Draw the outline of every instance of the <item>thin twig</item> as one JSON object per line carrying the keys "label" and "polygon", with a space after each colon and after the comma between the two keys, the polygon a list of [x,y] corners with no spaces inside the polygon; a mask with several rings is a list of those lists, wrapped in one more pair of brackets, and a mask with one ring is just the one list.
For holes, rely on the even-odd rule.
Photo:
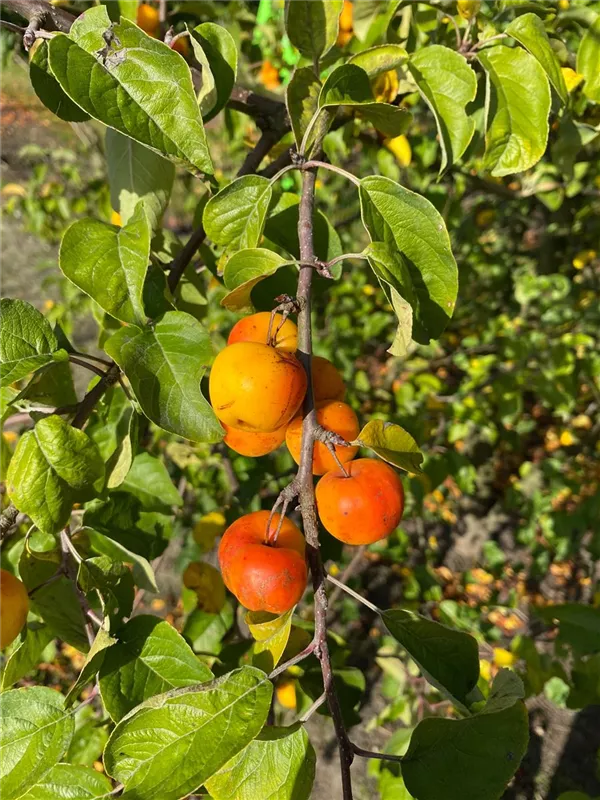
{"label": "thin twig", "polygon": [[365,598],[332,576],[328,574],[326,577],[328,581],[332,583],[341,590],[345,592],[372,611],[378,614],[380,613],[379,608],[365,599]]}
{"label": "thin twig", "polygon": [[75,351],[69,354],[84,359],[88,359],[102,364],[108,367],[112,366],[113,362],[107,359],[96,356],[91,354]]}
{"label": "thin twig", "polygon": [[93,372],[100,377],[104,377],[106,373],[104,371],[92,364],[90,364],[70,354],[69,359],[71,363],[81,366]]}
{"label": "thin twig", "polygon": [[329,163],[316,160],[311,160],[302,165],[302,170],[311,170],[315,168],[322,168],[340,175],[346,178],[352,182],[357,186],[360,187],[360,179],[348,171]]}
{"label": "thin twig", "polygon": [[119,367],[114,363],[98,382],[85,396],[79,405],[79,408],[72,422],[73,427],[78,428],[83,428],[89,417],[92,413],[96,405],[106,391],[118,381],[120,373]]}
{"label": "thin twig", "polygon": [[[366,550],[366,545],[360,545],[357,549],[352,559],[340,577],[340,583],[345,585],[347,582],[353,575],[362,561]],[[343,589],[336,587],[329,597],[329,608],[332,610],[343,591]]]}
{"label": "thin twig", "polygon": [[279,666],[269,674],[269,680],[272,680],[284,672],[291,667],[299,663],[315,652],[316,644],[314,639],[305,649]]}
{"label": "thin twig", "polygon": [[403,756],[401,756],[390,754],[382,753],[366,750],[352,743],[353,752],[358,756],[365,758],[371,758],[392,761],[401,763],[405,760]]}
{"label": "thin twig", "polygon": [[327,699],[326,692],[323,692],[311,705],[306,711],[298,720],[299,722],[304,723],[314,714]]}

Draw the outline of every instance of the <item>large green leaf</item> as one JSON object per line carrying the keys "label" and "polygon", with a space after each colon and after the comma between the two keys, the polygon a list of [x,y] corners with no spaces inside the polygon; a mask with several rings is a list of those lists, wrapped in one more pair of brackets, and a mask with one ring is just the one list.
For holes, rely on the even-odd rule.
{"label": "large green leaf", "polygon": [[56,337],[49,323],[39,311],[25,301],[2,298],[0,302],[0,377],[4,386],[20,379],[49,363],[69,359],[66,350],[59,349]]}
{"label": "large green leaf", "polygon": [[237,48],[234,40],[230,33],[223,26],[210,22],[205,22],[195,27],[190,33],[191,39],[195,49],[200,46],[211,73],[213,86],[206,106],[202,108],[204,121],[207,122],[216,116],[225,106],[229,98],[234,85],[237,73]]}
{"label": "large green leaf", "polygon": [[563,103],[568,101],[568,93],[558,58],[551,45],[542,20],[534,13],[528,13],[516,17],[505,30],[507,34],[515,39],[521,44],[535,57],[542,67]]}
{"label": "large green leaf", "polygon": [[223,306],[234,311],[252,307],[251,298],[251,291],[258,282],[271,275],[287,263],[284,258],[272,251],[264,248],[238,250],[227,262],[223,275],[225,285],[228,290],[228,294],[224,296],[221,302]]}
{"label": "large green leaf", "polygon": [[468,696],[476,686],[479,676],[479,661],[477,641],[470,635],[425,618],[415,613],[401,609],[393,609],[380,612],[382,620],[392,635],[406,650],[429,682],[466,711],[471,701]]}
{"label": "large green leaf", "polygon": [[45,776],[42,780],[33,787],[23,796],[21,800],[72,800],[91,800],[103,798],[112,791],[112,785],[106,776],[91,767],[63,763],[55,765]]}
{"label": "large green leaf", "polygon": [[89,115],[71,100],[65,93],[56,79],[50,71],[48,61],[48,45],[47,41],[39,39],[30,52],[29,71],[31,83],[36,95],[47,108],[61,119],[71,122],[81,122],[89,119]]}
{"label": "large green leaf", "polygon": [[153,616],[141,615],[130,620],[118,632],[118,642],[106,655],[100,671],[100,689],[105,707],[113,720],[118,721],[145,700],[174,688],[184,687],[212,680],[212,673],[196,656],[180,634],[168,623]]}
{"label": "large green leaf", "polygon": [[208,236],[215,244],[226,245],[231,248],[239,249],[256,247],[260,240],[272,195],[272,188],[268,179],[257,175],[247,175],[236,179],[208,201],[203,211],[203,224]]}
{"label": "large green leaf", "polygon": [[126,794],[146,800],[177,800],[194,791],[256,737],[266,721],[272,694],[272,685],[260,670],[245,666],[208,683],[187,688],[176,689],[145,701],[119,722],[112,734],[106,747],[104,759],[107,772],[125,785]]}
{"label": "large green leaf", "polygon": [[373,242],[365,249],[364,253],[395,313],[398,320],[398,328],[393,342],[388,351],[393,355],[402,357],[406,355],[412,338],[413,310],[416,305],[416,300],[409,271],[401,254],[395,249],[382,242]]}
{"label": "large green leaf", "polygon": [[411,795],[421,800],[439,800],[442,785],[444,800],[497,800],[516,771],[527,748],[528,736],[527,712],[522,701],[494,713],[483,713],[464,719],[446,719],[434,717],[423,720],[413,732],[408,750],[402,762],[402,776]]}
{"label": "large green leaf", "polygon": [[294,46],[299,50],[301,54],[312,60],[318,60],[332,48],[336,41],[339,29],[339,18],[343,5],[343,0],[286,0],[285,9],[285,23],[287,35]]}
{"label": "large green leaf", "polygon": [[105,346],[106,351],[122,369],[130,382],[134,393],[147,417],[164,429],[191,440],[210,443],[220,441],[224,434],[212,409],[201,392],[200,383],[213,354],[210,336],[204,327],[190,315],[184,312],[175,311],[164,314],[153,326],[139,330],[127,328],[121,329],[108,340]]}
{"label": "large green leaf", "polygon": [[286,90],[286,104],[298,150],[299,149],[309,124],[318,109],[318,100],[321,88],[321,82],[311,67],[302,67],[295,70]]}
{"label": "large green leaf", "polygon": [[478,57],[487,74],[486,120],[486,147],[484,165],[496,177],[526,170],[538,162],[545,150],[549,132],[548,117],[551,99],[549,84],[544,70],[535,57],[521,49],[502,46],[496,46],[480,52]]}
{"label": "large green leaf", "polygon": [[597,103],[600,101],[600,14],[598,14],[594,22],[590,25],[579,46],[576,65],[577,72],[583,75],[585,80],[583,87],[583,91],[587,98]]}
{"label": "large green leaf", "polygon": [[422,473],[421,464],[423,460],[423,456],[417,444],[412,436],[400,426],[380,419],[373,419],[366,424],[360,432],[354,443],[360,446],[369,448],[381,458],[391,464],[412,473]]}
{"label": "large green leaf", "polygon": [[27,514],[38,528],[45,533],[56,533],[68,523],[73,504],[89,498],[95,484],[104,481],[104,465],[97,447],[85,433],[72,427],[60,417],[53,415],[39,421],[32,430],[27,431],[19,440],[6,476],[8,493],[15,506],[23,513]]}
{"label": "large green leaf", "polygon": [[206,782],[206,787],[214,800],[291,800],[309,800],[315,775],[316,755],[306,732],[299,722],[289,727],[266,727],[252,742],[225,765],[222,769]]}
{"label": "large green leaf", "polygon": [[0,718],[2,722],[0,729],[0,794],[4,800],[16,800],[40,780],[59,760],[69,745],[74,729],[73,717],[64,713],[64,698],[57,692],[45,686],[13,690],[0,694]]}
{"label": "large green leaf", "polygon": [[417,51],[410,59],[408,66],[420,92],[434,114],[439,134],[442,155],[441,164],[441,172],[461,158],[472,138],[475,128],[475,121],[467,115],[466,108],[467,104],[475,99],[477,88],[477,82],[475,73],[461,54],[440,45],[430,45]]}
{"label": "large green leaf", "polygon": [[182,497],[175,486],[162,460],[147,453],[140,453],[133,461],[132,465],[121,487],[122,490],[134,495],[141,503],[145,511],[165,511],[169,512],[172,506],[179,506],[183,505]]}
{"label": "large green leaf", "polygon": [[397,44],[383,44],[362,51],[351,56],[347,63],[361,67],[367,74],[371,80],[384,72],[395,70],[405,62],[408,58],[408,54],[404,47]]}
{"label": "large green leaf", "polygon": [[120,214],[122,224],[126,225],[134,213],[137,203],[142,199],[150,227],[153,231],[160,227],[163,214],[169,202],[175,175],[175,167],[171,162],[145,146],[111,128],[107,128],[105,146],[112,207]]}
{"label": "large green leaf", "polygon": [[437,338],[442,332],[453,313],[458,289],[458,274],[444,220],[431,203],[423,197],[406,189],[388,178],[377,176],[370,176],[361,180],[360,195],[363,221],[373,241],[386,243],[390,249],[397,249],[406,262],[415,294],[413,310],[413,338],[422,343],[428,343],[430,338]]}
{"label": "large green leaf", "polygon": [[93,117],[196,173],[212,174],[213,168],[188,66],[181,56],[161,41],[147,35],[132,22],[122,18],[121,23],[112,26],[113,44],[106,55],[94,55],[105,45],[100,32],[95,26],[87,35],[80,35],[72,29],[71,37],[76,35],[77,41],[61,33],[49,42],[50,68],[63,89],[72,100]]}
{"label": "large green leaf", "polygon": [[319,108],[324,109],[345,106],[356,108],[359,114],[370,122],[385,135],[392,138],[401,134],[408,126],[412,118],[410,113],[405,109],[389,104],[375,101],[368,74],[365,70],[355,64],[348,63],[338,67],[329,75],[322,88],[319,97]]}
{"label": "large green leaf", "polygon": [[3,669],[0,687],[2,691],[8,688],[37,667],[44,649],[54,637],[54,633],[47,625],[37,622],[31,622],[23,630],[10,651]]}
{"label": "large green leaf", "polygon": [[59,251],[59,266],[66,277],[87,294],[105,311],[117,319],[130,324],[142,326],[147,318],[143,303],[143,292],[149,260],[151,232],[143,203],[139,203],[134,214],[126,225],[120,227],[89,218],[74,222],[64,234]]}

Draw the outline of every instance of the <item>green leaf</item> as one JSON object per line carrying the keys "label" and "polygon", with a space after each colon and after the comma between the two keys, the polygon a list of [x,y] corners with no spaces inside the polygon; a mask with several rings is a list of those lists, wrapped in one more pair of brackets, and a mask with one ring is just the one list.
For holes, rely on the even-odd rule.
{"label": "green leaf", "polygon": [[68,708],[74,702],[85,685],[91,681],[101,667],[108,649],[114,646],[116,639],[110,635],[110,618],[106,616],[103,621],[90,648],[77,680],[70,689],[65,699],[65,703]]}
{"label": "green leaf", "polygon": [[442,155],[440,171],[459,160],[464,153],[472,138],[475,128],[474,118],[467,116],[466,105],[475,99],[477,91],[477,81],[475,73],[461,54],[440,45],[430,45],[419,50],[411,56],[408,67],[418,87],[419,91],[434,114],[439,134]]}
{"label": "green leaf", "polygon": [[304,56],[312,60],[318,60],[332,48],[336,41],[339,29],[339,18],[343,5],[343,0],[286,0],[285,7],[285,23],[286,31],[290,41],[300,52]]}
{"label": "green leaf", "polygon": [[[299,195],[289,192],[284,192],[270,214],[265,227],[265,237],[275,244],[288,252],[292,259],[300,260],[300,250],[298,237]],[[329,261],[342,254],[343,250],[339,236],[328,218],[318,210],[313,215],[313,241],[316,255],[320,260]],[[334,265],[332,272],[337,279],[341,274],[341,265]]]}
{"label": "green leaf", "polygon": [[116,622],[131,616],[134,598],[134,585],[131,571],[121,562],[103,555],[84,559],[79,566],[77,579],[77,583],[86,594],[95,589],[101,596],[104,614],[111,616]]}
{"label": "green leaf", "polygon": [[94,763],[100,759],[105,745],[108,739],[108,733],[106,727],[98,725],[98,721],[95,710],[89,706],[84,706],[75,715],[75,735],[64,759],[71,764],[82,765],[92,767]]}
{"label": "green leaf", "polygon": [[44,40],[37,40],[29,62],[29,73],[32,86],[36,94],[43,104],[53,113],[61,119],[70,122],[81,122],[89,119],[89,115],[71,100],[65,93],[56,79],[50,71],[48,61],[48,43]]}
{"label": "green leaf", "polygon": [[256,737],[266,721],[272,694],[272,685],[260,670],[245,666],[203,685],[173,690],[145,701],[117,724],[107,744],[104,757],[107,772],[126,786],[126,794],[150,800],[176,800],[194,791]]}
{"label": "green leaf", "polygon": [[62,406],[74,405],[77,401],[71,368],[69,361],[58,361],[49,364],[41,368],[13,401],[14,406],[24,411],[28,411],[32,406],[45,405],[52,408]]}
{"label": "green leaf", "polygon": [[400,253],[381,242],[372,242],[363,253],[367,258],[385,294],[393,308],[398,320],[398,328],[392,346],[387,350],[393,355],[402,357],[406,355],[412,339],[413,313],[412,309],[417,307],[416,300],[409,271]]}
{"label": "green leaf", "polygon": [[253,649],[252,664],[269,674],[279,662],[287,645],[291,629],[293,608],[284,614],[279,616],[266,612],[247,612],[245,619],[255,643]]}
{"label": "green leaf", "polygon": [[486,119],[486,147],[484,165],[486,169],[490,169],[493,176],[503,176],[528,169],[538,162],[545,150],[549,132],[548,117],[551,99],[548,80],[540,63],[530,54],[520,49],[497,46],[480,52],[478,57],[487,74]]}
{"label": "green leaf", "polygon": [[136,22],[137,14],[138,0],[118,0],[120,14],[124,17],[131,20],[131,21]]}
{"label": "green leaf", "polygon": [[183,631],[183,635],[195,651],[219,655],[222,639],[232,626],[234,616],[232,606],[228,600],[218,613],[205,612],[201,609],[196,609],[187,617]]}
{"label": "green leaf", "polygon": [[2,673],[1,690],[4,691],[37,667],[44,649],[54,637],[53,631],[46,625],[36,622],[31,622],[23,630],[9,654]]}
{"label": "green leaf", "polygon": [[147,417],[164,429],[193,441],[212,443],[220,441],[224,433],[212,409],[201,392],[200,382],[213,354],[210,336],[203,326],[189,314],[176,311],[166,313],[153,326],[138,330],[122,328],[106,342],[105,349],[126,374],[136,397]]}
{"label": "green leaf", "polygon": [[570,645],[578,655],[585,655],[600,652],[600,609],[574,603],[560,604],[536,609],[536,613],[545,621],[550,624],[559,624],[559,630],[558,641]]}
{"label": "green leaf", "polygon": [[420,800],[440,800],[440,786],[443,786],[444,800],[497,800],[516,771],[527,748],[528,736],[527,712],[522,701],[496,713],[483,713],[464,719],[456,720],[433,717],[422,720],[413,733],[408,750],[402,762],[402,774],[409,793]]}
{"label": "green leaf", "polygon": [[121,24],[113,25],[112,30],[120,45],[114,44],[105,59],[93,55],[104,45],[97,35],[79,38],[77,42],[62,34],[57,35],[49,42],[49,57],[51,70],[68,96],[94,118],[145,145],[195,173],[212,174],[213,168],[188,66],[183,58],[160,40],[148,36],[132,22],[122,18]]}
{"label": "green leaf", "polygon": [[595,102],[600,102],[600,13],[589,27],[580,44],[577,55],[576,71],[584,76],[583,92],[587,98]]}
{"label": "green leaf", "polygon": [[237,74],[237,48],[234,40],[230,33],[222,26],[208,21],[195,27],[190,33],[191,41],[195,51],[199,45],[209,66],[214,87],[210,93],[209,103],[202,107],[203,121],[207,122],[214,118],[225,106],[231,94]]}
{"label": "green leaf", "polygon": [[417,444],[411,435],[400,426],[378,419],[373,419],[364,426],[353,444],[369,448],[381,458],[394,466],[419,475],[422,471],[421,466],[423,456]]}
{"label": "green leaf", "polygon": [[106,465],[106,487],[111,490],[121,486],[131,468],[138,445],[140,417],[132,408],[127,408],[120,421],[119,429],[120,435],[117,441],[117,445]]}
{"label": "green leaf", "polygon": [[295,69],[286,91],[286,104],[298,150],[299,149],[310,122],[318,109],[318,100],[321,88],[321,82],[309,66]]}
{"label": "green leaf", "polygon": [[377,176],[370,176],[361,180],[360,196],[363,221],[373,241],[386,243],[392,251],[398,250],[406,263],[414,289],[415,298],[414,303],[413,338],[420,343],[428,343],[430,338],[438,338],[453,313],[458,289],[458,271],[451,249],[448,233],[443,219],[431,203],[423,197],[408,190],[388,178]]}
{"label": "green leaf", "polygon": [[214,800],[275,800],[310,800],[315,773],[316,755],[306,732],[299,722],[289,727],[265,727],[254,740],[206,782],[206,787]]}
{"label": "green leaf", "polygon": [[404,47],[397,44],[385,44],[376,46],[355,54],[351,56],[347,63],[356,65],[365,71],[370,79],[376,78],[380,74],[388,71],[395,70],[403,64],[408,58],[408,54]]}
{"label": "green leaf", "polygon": [[193,652],[180,634],[168,623],[153,616],[141,615],[130,619],[118,633],[118,643],[109,650],[100,670],[100,688],[104,704],[113,721],[118,721],[145,700],[172,689],[200,684],[212,679],[212,673]]}
{"label": "green leaf", "polygon": [[508,669],[501,669],[496,675],[489,695],[481,713],[494,713],[505,709],[514,705],[518,700],[522,700],[525,695],[523,682],[517,674]]}
{"label": "green leaf", "polygon": [[111,128],[106,129],[105,147],[112,208],[120,213],[122,225],[126,225],[134,214],[138,201],[143,201],[144,207],[151,230],[155,231],[160,227],[163,214],[169,203],[175,175],[175,168],[172,163],[145,146]]}
{"label": "green leaf", "polygon": [[[361,722],[358,710],[364,695],[366,686],[365,675],[356,667],[333,668],[333,681],[340,703],[342,719],[347,729]],[[314,667],[306,670],[299,680],[301,688],[308,696],[313,701],[320,697],[324,690],[323,677],[320,667]],[[318,713],[329,717],[330,713],[327,703],[319,707]]]}
{"label": "green leaf", "polygon": [[329,75],[322,88],[319,98],[319,105],[320,109],[347,106],[356,108],[360,115],[368,120],[380,131],[387,136],[392,138],[401,134],[408,126],[412,118],[411,114],[405,109],[385,103],[375,101],[369,78],[365,70],[355,64],[348,63],[338,67]]}
{"label": "green leaf", "polygon": [[23,550],[19,564],[20,575],[30,594],[30,607],[48,626],[53,635],[65,641],[82,652],[88,652],[89,644],[84,626],[86,622],[79,604],[74,584],[71,580],[63,576],[44,587],[43,583],[55,575],[58,569],[58,563],[35,555]]}
{"label": "green leaf", "polygon": [[21,379],[30,373],[54,361],[63,361],[69,359],[66,350],[59,349],[56,337],[49,323],[39,311],[25,301],[2,298],[0,304],[0,377],[4,386]]}
{"label": "green leaf", "polygon": [[69,745],[74,729],[73,718],[64,713],[64,698],[57,692],[44,686],[13,690],[0,694],[0,717],[2,721],[0,728],[0,751],[2,755],[0,774],[0,792],[3,800],[16,800],[40,780],[59,760]]}
{"label": "green leaf", "polygon": [[135,584],[141,589],[155,593],[158,592],[154,571],[146,558],[128,549],[120,542],[92,529],[86,529],[86,532],[95,551],[114,559],[119,559],[132,564],[132,571]]}
{"label": "green leaf", "polygon": [[216,244],[225,245],[233,249],[253,248],[257,246],[261,238],[272,194],[271,184],[267,178],[255,175],[247,175],[236,179],[208,201],[203,211],[203,224],[208,237]]}
{"label": "green leaf", "polygon": [[63,237],[59,253],[59,266],[65,276],[96,302],[105,311],[117,319],[130,324],[142,326],[147,318],[142,300],[144,284],[149,261],[151,232],[144,205],[140,203],[130,221],[122,228],[89,218],[77,221],[68,228]]}
{"label": "green leaf", "polygon": [[18,390],[8,385],[4,384],[0,386],[0,422],[4,422],[7,417],[12,413],[12,406],[13,402],[19,394]]}
{"label": "green leaf", "polygon": [[223,278],[226,288],[230,291],[221,299],[221,304],[228,309],[234,311],[252,307],[251,292],[255,285],[265,278],[273,274],[288,262],[275,252],[262,248],[238,250],[228,261],[224,269]]}
{"label": "green leaf", "polygon": [[162,553],[166,544],[162,537],[154,531],[146,531],[142,523],[140,502],[130,494],[121,491],[111,492],[106,499],[97,499],[87,505],[83,519],[84,524],[120,543],[130,550],[149,559],[155,558]]}
{"label": "green leaf", "polygon": [[112,785],[108,779],[94,768],[64,763],[55,765],[46,775],[43,779],[22,796],[21,800],[55,800],[59,798],[63,800],[92,800],[96,798],[103,798],[112,791]]}
{"label": "green leaf", "polygon": [[40,420],[33,429],[23,434],[18,443],[6,476],[8,493],[12,501],[21,512],[27,514],[40,530],[47,533],[57,533],[68,523],[73,504],[89,498],[95,484],[104,480],[104,465],[97,447],[83,431],[73,428],[60,417],[53,415]]}
{"label": "green leaf", "polygon": [[171,511],[172,506],[183,506],[183,500],[173,483],[171,478],[162,460],[147,453],[140,453],[133,461],[131,468],[122,484],[121,489],[137,497],[145,511]]}
{"label": "green leaf", "polygon": [[381,611],[381,618],[392,635],[406,650],[429,682],[466,712],[469,704],[468,696],[476,686],[479,678],[479,665],[478,646],[475,638],[466,633],[458,631],[409,611],[398,609]]}
{"label": "green leaf", "polygon": [[517,17],[510,23],[504,32],[524,46],[541,65],[563,103],[567,104],[568,94],[558,58],[552,48],[542,20],[534,13],[528,13]]}

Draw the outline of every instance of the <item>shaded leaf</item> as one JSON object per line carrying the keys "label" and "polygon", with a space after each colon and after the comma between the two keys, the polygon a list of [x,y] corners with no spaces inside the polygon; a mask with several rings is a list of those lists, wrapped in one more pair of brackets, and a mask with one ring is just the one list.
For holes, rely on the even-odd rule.
{"label": "shaded leaf", "polygon": [[287,0],[285,7],[285,24],[287,34],[292,44],[305,56],[310,59],[319,59],[331,49],[336,41],[339,29],[339,18],[343,5],[343,0]]}
{"label": "shaded leaf", "polygon": [[202,107],[204,121],[207,122],[215,117],[225,106],[231,94],[237,74],[237,49],[234,39],[224,27],[211,22],[205,22],[195,27],[190,33],[193,46],[200,46],[210,69],[214,89],[211,93],[210,104],[206,109]]}
{"label": "shaded leaf", "polygon": [[44,40],[36,40],[34,47],[30,50],[29,73],[32,86],[36,94],[41,101],[50,111],[63,120],[71,122],[81,122],[89,119],[89,115],[70,99],[50,71],[48,61],[48,43]]}
{"label": "shaded leaf", "polygon": [[120,228],[94,219],[88,218],[73,223],[64,234],[59,251],[59,266],[64,275],[97,303],[105,311],[117,319],[138,326],[143,325],[147,318],[142,301],[144,284],[150,256],[150,245],[151,231],[143,203],[140,203],[127,224]]}
{"label": "shaded leaf", "polygon": [[83,431],[73,428],[60,417],[53,415],[38,421],[34,428],[23,434],[19,440],[6,476],[8,494],[15,505],[21,512],[27,514],[42,532],[57,533],[67,524],[74,503],[87,499],[93,491],[94,484],[104,480],[104,465],[97,447]]}
{"label": "shaded leaf", "polygon": [[486,147],[484,165],[496,177],[526,170],[538,162],[545,150],[548,137],[548,117],[551,99],[548,80],[542,67],[533,56],[521,49],[496,46],[480,52],[478,57],[487,74],[486,119]]}
{"label": "shaded leaf", "polygon": [[583,93],[587,97],[594,102],[600,103],[600,13],[590,25],[579,46],[577,55],[576,72],[584,76]]}
{"label": "shaded leaf", "polygon": [[374,419],[367,423],[360,432],[353,444],[369,448],[381,458],[391,464],[412,473],[418,474],[422,472],[421,465],[424,457],[412,436],[400,426],[378,419]]}
{"label": "shaded leaf", "polygon": [[155,593],[158,592],[154,572],[150,564],[146,558],[128,549],[120,542],[94,530],[86,528],[86,532],[94,549],[98,552],[114,559],[119,559],[132,564],[132,571],[135,584],[141,589]]}
{"label": "shaded leaf", "polygon": [[2,768],[0,778],[0,789],[3,800],[16,800],[39,781],[59,760],[69,745],[74,729],[73,718],[64,713],[64,698],[57,692],[47,687],[33,687],[24,689],[11,690],[0,694],[0,717],[2,721],[0,728],[0,749],[2,753]]}
{"label": "shaded leaf", "polygon": [[76,681],[70,689],[65,699],[65,705],[68,707],[76,700],[80,692],[92,679],[98,672],[104,660],[107,649],[113,646],[116,641],[109,633],[110,627],[110,618],[106,616],[103,621],[87,654],[86,659],[82,667],[79,675]]}
{"label": "shaded leaf", "polygon": [[140,416],[130,406],[126,410],[119,423],[117,445],[106,465],[107,480],[105,485],[109,489],[115,489],[122,484],[130,470],[138,447]]}
{"label": "shaded leaf", "polygon": [[222,305],[230,310],[240,310],[245,308],[252,307],[251,298],[251,292],[255,285],[263,279],[273,274],[281,267],[288,263],[283,258],[273,251],[262,248],[238,250],[228,261],[223,272],[223,279],[228,292],[221,301]]}
{"label": "shaded leaf", "polygon": [[1,690],[4,691],[37,667],[44,649],[54,637],[53,631],[45,624],[31,621],[21,632],[9,654],[2,672]]}
{"label": "shaded leaf", "polygon": [[177,800],[195,790],[255,738],[265,723],[271,700],[272,686],[261,671],[251,667],[242,667],[208,683],[192,687],[173,690],[145,701],[117,724],[107,744],[104,757],[107,772],[126,786],[126,792],[150,800]]}
{"label": "shaded leaf", "polygon": [[[288,192],[284,192],[270,214],[265,227],[265,237],[275,244],[288,252],[293,259],[300,260],[300,252],[298,236],[299,195]],[[317,209],[313,215],[313,241],[316,256],[321,260],[329,261],[342,254],[342,245],[338,234],[328,218]],[[334,265],[331,271],[336,279],[341,275],[341,265]]]}
{"label": "shaded leaf", "polygon": [[300,723],[287,727],[265,727],[252,742],[206,782],[206,787],[214,800],[258,800],[310,800],[315,773],[316,755],[306,732]]}
{"label": "shaded leaf", "polygon": [[400,253],[383,243],[373,242],[365,249],[364,254],[378,279],[380,284],[398,319],[398,326],[395,338],[388,352],[396,356],[405,356],[412,340],[413,308],[417,305],[408,268],[405,263]]}
{"label": "shaded leaf", "polygon": [[222,609],[217,613],[210,613],[197,608],[190,613],[186,620],[183,632],[184,637],[189,641],[194,651],[218,655],[221,650],[222,639],[232,626],[234,614],[230,602],[226,601]]}
{"label": "shaded leaf", "polygon": [[382,73],[396,69],[404,63],[408,58],[408,54],[404,47],[397,44],[384,44],[367,49],[353,55],[349,58],[348,63],[353,64],[363,69],[367,74],[369,79],[373,79]]}
{"label": "shaded leaf", "polygon": [[220,441],[224,433],[212,409],[201,392],[200,382],[213,354],[210,336],[203,326],[188,313],[175,311],[164,314],[153,326],[139,330],[122,328],[106,342],[105,350],[121,367],[131,384],[134,394],[147,417],[166,430],[191,440],[210,443]]}
{"label": "shaded leaf", "polygon": [[121,489],[135,496],[141,503],[144,509],[150,511],[170,511],[173,506],[182,507],[183,499],[175,487],[163,461],[147,453],[140,453],[133,461],[131,468],[122,484]]}
{"label": "shaded leaf", "polygon": [[311,67],[302,67],[295,70],[286,90],[286,104],[298,150],[311,120],[318,109],[318,100],[321,87],[321,82]]}
{"label": "shaded leaf", "polygon": [[600,609],[576,603],[568,603],[536,609],[536,613],[547,623],[558,623],[559,627],[558,641],[570,645],[578,655],[582,655],[600,652]]}
{"label": "shaded leaf", "polygon": [[59,349],[56,337],[49,323],[39,311],[25,301],[1,298],[0,306],[0,377],[4,386],[18,380],[52,361],[68,360],[68,355],[65,350]]}
{"label": "shaded leaf", "polygon": [[534,13],[527,13],[516,17],[506,28],[505,33],[514,38],[528,50],[541,65],[563,103],[568,101],[568,93],[559,61],[551,45],[542,20]]}
{"label": "shaded leaf", "polygon": [[448,48],[438,45],[430,45],[411,56],[408,67],[422,95],[434,114],[439,134],[442,154],[441,171],[461,158],[472,138],[475,128],[475,120],[467,115],[466,105],[475,99],[477,88],[476,75],[462,55]]}
{"label": "shaded leaf", "polygon": [[168,623],[154,616],[140,615],[131,619],[118,632],[118,643],[107,653],[100,670],[100,688],[104,704],[113,721],[118,721],[145,700],[174,688],[203,683],[212,679],[212,673],[196,656],[180,634]]}
{"label": "shaded leaf", "polygon": [[154,530],[146,531],[142,523],[140,502],[130,494],[120,491],[110,493],[106,499],[99,498],[88,504],[85,511],[83,519],[84,524],[120,543],[128,549],[148,559],[152,559],[161,554],[166,545],[166,541]]}

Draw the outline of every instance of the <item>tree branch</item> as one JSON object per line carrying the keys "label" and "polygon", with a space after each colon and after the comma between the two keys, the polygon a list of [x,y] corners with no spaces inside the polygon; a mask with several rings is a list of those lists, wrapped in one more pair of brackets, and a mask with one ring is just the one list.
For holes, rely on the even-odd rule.
{"label": "tree branch", "polygon": [[300,465],[297,477],[301,513],[307,545],[307,556],[313,583],[315,612],[315,653],[321,665],[325,693],[334,725],[339,748],[344,800],[353,800],[350,768],[355,754],[346,732],[335,687],[327,641],[327,596],[325,588],[325,574],[320,553],[316,507],[312,471],[313,448],[317,425],[312,379],[311,290],[315,259],[313,239],[313,219],[316,169],[304,170],[298,226],[301,266],[299,272],[297,299],[300,306],[298,317],[298,346],[297,355],[307,373],[308,387],[303,408],[302,443]]}
{"label": "tree branch", "polygon": [[73,427],[82,429],[98,402],[107,390],[119,381],[120,368],[113,362],[112,364],[103,376],[98,382],[85,396],[81,402],[72,423]]}

